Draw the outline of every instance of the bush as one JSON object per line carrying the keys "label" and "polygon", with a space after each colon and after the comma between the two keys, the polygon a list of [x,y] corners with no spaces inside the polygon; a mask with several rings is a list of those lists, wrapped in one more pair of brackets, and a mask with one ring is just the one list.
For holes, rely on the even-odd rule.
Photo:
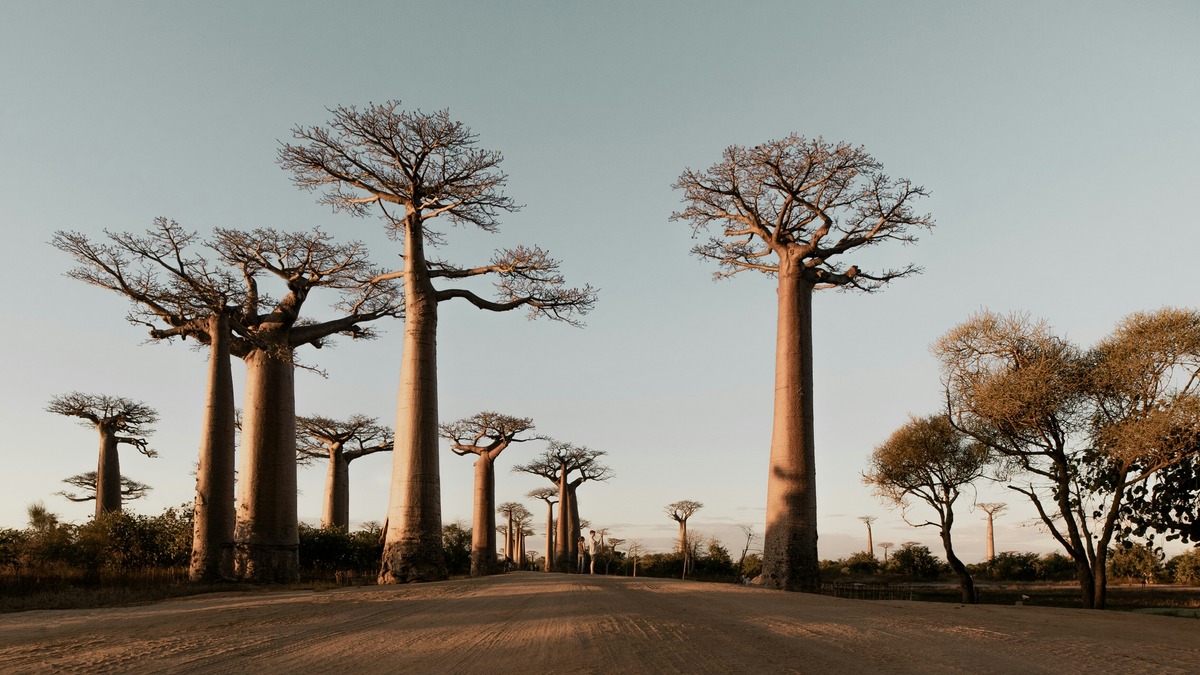
{"label": "bush", "polygon": [[943,564],[926,546],[912,542],[900,546],[890,557],[888,569],[896,573],[911,577],[930,579],[935,578],[942,572]]}
{"label": "bush", "polygon": [[858,552],[843,560],[842,565],[852,574],[862,574],[869,575],[876,574],[880,568],[880,563],[876,557],[866,552]]}
{"label": "bush", "polygon": [[[374,574],[378,572],[382,555],[381,531],[376,526],[350,533],[342,529],[314,527],[301,523],[299,527],[299,554],[301,571],[320,576],[326,576],[340,572],[353,572],[357,574]],[[368,523],[370,527],[376,524]]]}
{"label": "bush", "polygon": [[1200,547],[1172,557],[1168,562],[1166,567],[1175,583],[1194,585],[1200,585]]}
{"label": "bush", "polygon": [[[470,573],[472,542],[472,529],[458,522],[448,524],[443,526],[443,540],[444,556],[448,571],[452,575],[465,575]],[[379,557],[382,558],[382,550]]]}
{"label": "bush", "polygon": [[1077,578],[1077,571],[1074,561],[1061,553],[1051,552],[1041,556],[1035,563],[1036,577],[1039,581],[1068,581]]}
{"label": "bush", "polygon": [[1149,547],[1142,544],[1127,543],[1112,549],[1108,553],[1106,569],[1109,578],[1142,581],[1157,581],[1165,577],[1165,571],[1158,553]]}

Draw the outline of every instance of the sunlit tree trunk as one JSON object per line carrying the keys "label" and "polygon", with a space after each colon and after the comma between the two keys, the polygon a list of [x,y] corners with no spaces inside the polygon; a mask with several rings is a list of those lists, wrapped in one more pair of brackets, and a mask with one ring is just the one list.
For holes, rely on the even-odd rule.
{"label": "sunlit tree trunk", "polygon": [[218,314],[209,319],[210,348],[205,416],[202,424],[194,515],[193,547],[189,575],[192,581],[212,581],[233,576],[233,539],[235,523],[234,490],[235,476],[236,412],[232,377],[228,318]]}
{"label": "sunlit tree trunk", "polygon": [[379,583],[399,583],[440,580],[448,577],[441,537],[440,470],[438,448],[438,413],[436,359],[437,322],[437,298],[424,267],[423,235],[415,215],[410,217],[405,237],[405,257],[408,273],[405,277],[405,324],[388,522]]}
{"label": "sunlit tree trunk", "polygon": [[990,562],[995,558],[994,545],[993,514],[988,511],[987,518],[987,528],[986,532],[987,538],[987,543],[986,560]]}
{"label": "sunlit tree trunk", "polygon": [[111,512],[119,512],[122,508],[121,481],[117,434],[102,424],[98,425],[100,438],[96,486],[96,516]]}
{"label": "sunlit tree trunk", "polygon": [[256,350],[246,356],[247,375],[242,434],[243,443],[235,540],[238,577],[261,582],[290,582],[298,579],[298,560],[297,481],[294,388],[294,369],[289,350],[272,352]]}
{"label": "sunlit tree trunk", "polygon": [[471,566],[470,575],[475,576],[483,576],[495,573],[497,554],[497,546],[495,512],[494,460],[485,452],[478,455],[474,471],[474,506],[472,540]]}
{"label": "sunlit tree trunk", "polygon": [[555,548],[556,532],[553,504],[548,503],[548,509],[546,525],[546,534],[547,540],[546,544],[545,561],[543,564],[543,571],[550,572],[553,566]]}
{"label": "sunlit tree trunk", "polygon": [[778,309],[774,417],[768,483],[767,517],[763,559],[763,583],[774,588],[811,592],[819,592],[819,562],[817,551],[816,508],[813,414],[813,382],[811,313],[813,284],[802,277],[799,262],[781,256],[778,278]]}
{"label": "sunlit tree trunk", "polygon": [[569,528],[570,522],[570,497],[568,489],[565,467],[560,473],[559,486],[559,514],[556,528],[555,545],[555,570],[562,572],[569,572],[573,570],[575,565],[575,557],[571,554],[572,544],[572,539]]}
{"label": "sunlit tree trunk", "polygon": [[326,486],[321,523],[323,528],[330,528],[348,531],[349,527],[349,462],[340,448],[330,451],[326,482]]}

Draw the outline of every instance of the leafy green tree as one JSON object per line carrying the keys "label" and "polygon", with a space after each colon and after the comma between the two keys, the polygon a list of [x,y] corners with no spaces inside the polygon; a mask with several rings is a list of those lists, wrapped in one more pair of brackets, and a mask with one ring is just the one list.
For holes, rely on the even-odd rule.
{"label": "leafy green tree", "polygon": [[[903,509],[905,521],[917,527],[931,526],[938,528],[949,565],[959,580],[963,603],[972,604],[977,601],[971,574],[955,553],[952,540],[955,503],[965,488],[984,475],[991,461],[988,447],[955,428],[947,415],[937,415],[921,418],[912,418],[873,451],[864,480],[874,487],[876,494]],[[908,513],[913,498],[926,503],[936,514],[937,520],[909,521]]]}
{"label": "leafy green tree", "polygon": [[1175,583],[1194,585],[1200,585],[1200,547],[1175,556],[1168,561],[1167,569]]}
{"label": "leafy green tree", "polygon": [[891,554],[889,566],[891,570],[903,575],[918,578],[937,578],[941,568],[941,563],[932,553],[928,547],[914,542],[906,542]]}
{"label": "leafy green tree", "polygon": [[471,569],[472,530],[459,522],[446,524],[443,528],[443,535],[442,539],[446,565],[449,575],[462,575],[469,574]]}
{"label": "leafy green tree", "polygon": [[1160,554],[1145,544],[1129,543],[1115,547],[1108,555],[1108,578],[1155,582],[1164,578],[1166,573]]}

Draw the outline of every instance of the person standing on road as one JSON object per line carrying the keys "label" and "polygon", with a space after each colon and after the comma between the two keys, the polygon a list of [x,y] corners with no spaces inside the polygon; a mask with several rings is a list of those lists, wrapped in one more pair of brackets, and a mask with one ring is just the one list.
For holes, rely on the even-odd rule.
{"label": "person standing on road", "polygon": [[588,548],[590,559],[589,573],[594,575],[597,555],[599,548],[599,541],[595,530],[590,530],[589,533],[590,539]]}
{"label": "person standing on road", "polygon": [[582,574],[585,566],[585,557],[587,554],[587,549],[584,538],[582,535],[578,537],[577,546],[577,573]]}

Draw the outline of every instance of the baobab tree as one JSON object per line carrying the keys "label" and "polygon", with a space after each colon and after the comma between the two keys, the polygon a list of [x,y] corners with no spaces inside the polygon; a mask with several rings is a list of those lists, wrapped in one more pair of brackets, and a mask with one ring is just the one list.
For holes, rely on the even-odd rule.
{"label": "baobab tree", "polygon": [[695,255],[718,263],[717,279],[751,270],[776,277],[778,302],[774,415],[767,494],[767,521],[764,542],[762,582],[776,589],[819,592],[813,415],[812,338],[812,291],[833,288],[873,292],[894,280],[919,272],[913,265],[873,272],[841,262],[845,255],[889,240],[907,244],[916,240],[915,230],[932,228],[932,218],[913,211],[913,202],[927,194],[925,189],[904,179],[891,179],[883,173],[881,164],[861,147],[792,135],[749,148],[732,145],[724,151],[722,160],[705,171],[685,170],[673,187],[683,191],[685,207],[671,217],[691,224],[695,236],[717,224],[721,233],[692,248]]}
{"label": "baobab tree", "polygon": [[689,560],[689,550],[687,532],[687,520],[704,505],[700,502],[691,500],[681,500],[668,505],[664,509],[667,515],[679,525],[679,538],[678,545],[683,564],[682,577],[686,578]]}
{"label": "baobab tree", "polygon": [[157,411],[147,405],[124,397],[73,392],[51,398],[46,410],[55,414],[80,418],[83,426],[94,428],[99,434],[99,454],[96,475],[96,515],[122,510],[122,485],[118,450],[120,445],[131,445],[146,457],[156,457],[157,453],[149,447],[145,437],[154,431],[151,427],[158,419]]}
{"label": "baobab tree", "polygon": [[79,232],[56,231],[51,244],[73,257],[79,265],[67,273],[69,277],[118,293],[134,304],[127,320],[150,328],[150,337],[157,341],[192,338],[209,350],[205,404],[201,427],[194,509],[193,547],[189,576],[194,581],[212,581],[233,577],[233,554],[236,418],[230,355],[244,356],[249,349],[244,339],[232,331],[240,324],[246,308],[246,289],[256,270],[244,265],[239,276],[188,249],[199,238],[170,219],[158,218],[144,235],[106,232],[107,243],[95,243]]}
{"label": "baobab tree", "polygon": [[559,513],[555,535],[554,568],[559,571],[567,572],[575,568],[572,564],[580,554],[578,543],[581,525],[577,500],[577,488],[587,481],[607,481],[614,476],[612,470],[600,461],[606,452],[549,439],[549,446],[544,453],[528,463],[514,467],[512,471],[527,473],[543,477],[557,485],[559,497]]}
{"label": "baobab tree", "polygon": [[886,567],[888,559],[888,553],[889,549],[895,546],[894,542],[888,541],[884,541],[877,546],[882,549],[883,549],[884,553],[883,558],[883,565]]}
{"label": "baobab tree", "polygon": [[495,463],[500,454],[513,443],[534,440],[540,437],[527,434],[535,429],[531,418],[520,418],[486,411],[439,427],[439,435],[451,443],[450,450],[460,456],[472,455],[476,457],[474,468],[473,530],[471,561],[471,576],[481,576],[494,573],[497,556],[495,512]]}
{"label": "baobab tree", "polygon": [[986,560],[991,561],[995,558],[994,531],[993,526],[994,518],[1004,512],[1007,508],[1007,504],[1000,502],[990,502],[986,503],[977,503],[976,506],[985,512],[987,517],[987,526],[986,533],[987,539]]}
{"label": "baobab tree", "polygon": [[352,461],[370,454],[392,451],[392,429],[377,424],[377,418],[355,415],[343,421],[321,416],[297,416],[297,461],[302,464],[322,459],[328,460],[321,524],[321,528],[349,530],[349,466]]}
{"label": "baobab tree", "polygon": [[[488,264],[462,267],[427,255],[425,246],[444,243],[444,233],[434,228],[438,218],[495,233],[499,213],[517,211],[517,205],[501,191],[508,177],[500,170],[501,153],[478,148],[476,135],[444,110],[431,113],[403,111],[396,100],[362,108],[340,106],[331,110],[333,119],[323,127],[294,127],[292,134],[297,144],[286,144],[279,150],[279,162],[301,189],[324,191],[321,202],[360,217],[376,211],[392,236],[403,243],[403,268],[380,276],[380,280],[402,278],[407,303],[398,401],[392,486],[380,581],[390,583],[444,579],[447,575],[441,545],[440,469],[438,452],[437,369],[436,341],[439,303],[462,298],[479,309],[497,312],[526,309],[531,317],[544,317],[578,325],[578,318],[592,309],[596,293],[591,287],[567,288],[557,261],[541,248],[524,246],[498,251]],[[498,297],[491,301],[464,287],[435,287],[435,282],[454,282],[473,278],[493,278]]]}
{"label": "baobab tree", "polygon": [[496,508],[496,512],[505,517],[507,522],[501,528],[506,537],[504,553],[506,558],[513,564],[521,564],[518,554],[521,532],[532,515],[526,507],[518,502],[503,502]]}
{"label": "baobab tree", "polygon": [[857,518],[862,522],[866,524],[867,528],[868,539],[866,553],[870,556],[874,557],[873,550],[874,546],[873,545],[872,524],[878,519],[874,516],[861,516]]}
{"label": "baobab tree", "polygon": [[[97,472],[93,471],[71,476],[62,481],[81,492],[72,492],[62,491],[55,493],[71,501],[78,503],[97,500]],[[120,495],[123,501],[132,501],[145,497],[152,488],[146,484],[135,481],[122,475]]]}
{"label": "baobab tree", "polygon": [[1167,308],[1125,317],[1110,335],[1086,353],[1055,334],[1045,322],[1036,322],[1023,315],[1003,316],[984,311],[946,333],[933,348],[942,365],[950,415],[955,426],[1006,459],[1013,468],[1007,487],[1028,498],[1046,527],[1074,562],[1083,607],[1101,609],[1106,605],[1106,559],[1126,495],[1179,464],[1193,461],[1200,452],[1200,311]]}
{"label": "baobab tree", "polygon": [[[329,235],[317,229],[305,232],[285,232],[262,228],[251,232],[217,229],[212,246],[227,264],[253,270],[286,283],[286,292],[277,302],[259,292],[257,281],[251,276],[242,320],[249,348],[243,359],[246,365],[246,387],[242,425],[242,446],[235,539],[237,575],[245,579],[262,582],[286,582],[298,578],[297,457],[294,371],[297,365],[295,350],[304,345],[323,346],[332,335],[341,334],[358,339],[370,339],[376,334],[364,324],[386,317],[401,317],[404,300],[393,283],[366,283],[378,275],[361,243],[335,244]],[[338,318],[317,322],[301,318],[302,307],[316,288],[330,287],[339,293]]]}
{"label": "baobab tree", "polygon": [[544,501],[547,505],[545,564],[542,571],[551,572],[551,563],[554,559],[555,541],[555,529],[554,507],[558,502],[558,490],[553,487],[542,487],[534,489],[527,493],[528,497]]}
{"label": "baobab tree", "polygon": [[[949,565],[959,579],[963,603],[974,604],[976,599],[972,576],[954,552],[952,540],[954,505],[964,489],[986,474],[992,459],[987,447],[954,428],[948,416],[943,414],[919,418],[913,417],[873,451],[864,480],[879,496],[903,509],[905,521],[916,527],[931,526],[938,528]],[[912,522],[908,518],[911,498],[920,499],[935,510],[937,521]]]}

